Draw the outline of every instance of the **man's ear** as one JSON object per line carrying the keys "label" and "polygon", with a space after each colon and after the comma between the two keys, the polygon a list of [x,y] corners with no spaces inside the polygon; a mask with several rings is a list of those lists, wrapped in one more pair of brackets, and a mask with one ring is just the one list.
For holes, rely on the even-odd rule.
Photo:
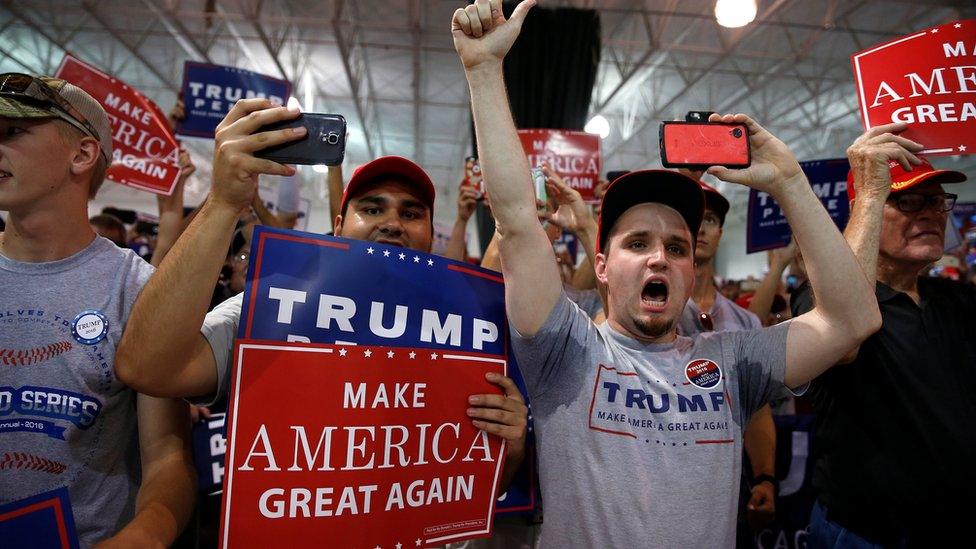
{"label": "man's ear", "polygon": [[604,253],[599,253],[595,255],[594,267],[596,276],[598,281],[603,284],[607,284],[606,263],[606,257]]}
{"label": "man's ear", "polygon": [[341,236],[343,217],[340,213],[336,217],[333,224],[333,234],[336,236]]}
{"label": "man's ear", "polygon": [[100,157],[100,147],[98,141],[91,137],[85,135],[80,141],[75,149],[71,162],[70,169],[72,175],[80,175],[86,172],[94,169]]}

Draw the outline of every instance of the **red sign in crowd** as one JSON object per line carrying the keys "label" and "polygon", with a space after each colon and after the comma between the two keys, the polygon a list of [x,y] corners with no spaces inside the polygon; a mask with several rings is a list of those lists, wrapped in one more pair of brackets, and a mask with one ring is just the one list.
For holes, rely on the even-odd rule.
{"label": "red sign in crowd", "polygon": [[484,376],[488,372],[506,373],[505,359],[466,352],[397,347],[250,343],[238,342],[236,378],[229,417],[227,472],[221,547],[305,546],[312,543],[338,547],[424,547],[490,535],[505,446],[499,437],[489,436],[466,420],[467,395],[488,392]]}
{"label": "red sign in crowd", "polygon": [[905,122],[909,126],[903,135],[926,146],[923,153],[933,156],[972,154],[976,149],[976,26],[976,19],[950,23],[918,32],[868,49],[851,56],[864,127],[869,128],[894,122]]}
{"label": "red sign in crowd", "polygon": [[107,172],[107,177],[121,184],[159,194],[171,195],[180,173],[178,165],[179,145],[163,113],[156,104],[125,83],[67,54],[55,75],[81,88],[102,104],[108,115],[111,124],[113,149],[113,157]]}
{"label": "red sign in crowd", "polygon": [[601,174],[601,159],[600,136],[578,131],[543,129],[524,129],[517,131],[531,167],[537,167],[544,161],[572,187],[579,191],[585,201],[592,203],[600,201],[593,195]]}

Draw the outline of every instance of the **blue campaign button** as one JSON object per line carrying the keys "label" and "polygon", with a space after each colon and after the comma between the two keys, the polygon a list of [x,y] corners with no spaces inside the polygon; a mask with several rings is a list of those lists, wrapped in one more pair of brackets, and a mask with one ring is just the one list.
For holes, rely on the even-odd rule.
{"label": "blue campaign button", "polygon": [[95,345],[106,337],[109,329],[109,322],[106,316],[98,310],[87,310],[78,314],[73,320],[71,324],[71,332],[73,337],[80,343],[87,345]]}

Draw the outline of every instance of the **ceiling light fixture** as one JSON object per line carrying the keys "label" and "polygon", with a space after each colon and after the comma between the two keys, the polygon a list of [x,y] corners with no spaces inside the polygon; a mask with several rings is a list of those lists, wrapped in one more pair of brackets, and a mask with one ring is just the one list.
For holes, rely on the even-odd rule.
{"label": "ceiling light fixture", "polygon": [[742,27],[750,23],[755,19],[757,12],[757,4],[756,0],[717,0],[715,6],[715,17],[719,25],[729,28],[737,28]]}
{"label": "ceiling light fixture", "polygon": [[598,135],[602,138],[606,138],[610,133],[610,126],[608,120],[603,116],[598,114],[591,118],[586,124],[584,128],[585,132]]}

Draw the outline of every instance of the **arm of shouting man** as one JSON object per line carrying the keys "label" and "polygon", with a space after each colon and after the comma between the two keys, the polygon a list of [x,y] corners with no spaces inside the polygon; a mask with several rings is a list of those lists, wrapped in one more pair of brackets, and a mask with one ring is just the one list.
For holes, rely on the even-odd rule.
{"label": "arm of shouting man", "polygon": [[721,116],[713,113],[710,122],[743,123],[748,128],[753,159],[750,168],[734,170],[722,167],[711,167],[708,171],[723,180],[743,184],[770,194],[782,208],[805,259],[811,286],[820,299],[814,309],[792,320],[787,338],[785,385],[794,388],[805,384],[833,365],[851,349],[880,328],[881,319],[873,289],[873,284],[869,284],[851,250],[813,191],[798,163],[785,144],[748,117],[742,114]]}
{"label": "arm of shouting man", "polygon": [[501,0],[478,0],[473,4],[455,12],[452,22],[452,30],[455,46],[462,61],[469,86],[480,160],[487,190],[491,199],[506,286],[506,298],[510,323],[524,336],[532,336],[539,330],[555,305],[561,293],[560,275],[552,248],[537,218],[535,198],[528,162],[521,146],[510,110],[502,70],[503,60],[519,33],[526,14],[536,2],[527,0],[518,5],[508,21],[501,12]]}
{"label": "arm of shouting man", "polygon": [[117,351],[116,373],[120,380],[139,392],[158,397],[193,397],[213,394],[217,389],[217,372],[215,358],[207,340],[200,331],[239,216],[252,202],[256,193],[258,174],[289,176],[294,174],[294,168],[254,157],[252,153],[263,148],[301,138],[306,130],[302,127],[254,134],[263,125],[299,116],[299,110],[273,105],[268,99],[239,100],[217,128],[213,167],[213,186],[205,203],[138,297]]}

